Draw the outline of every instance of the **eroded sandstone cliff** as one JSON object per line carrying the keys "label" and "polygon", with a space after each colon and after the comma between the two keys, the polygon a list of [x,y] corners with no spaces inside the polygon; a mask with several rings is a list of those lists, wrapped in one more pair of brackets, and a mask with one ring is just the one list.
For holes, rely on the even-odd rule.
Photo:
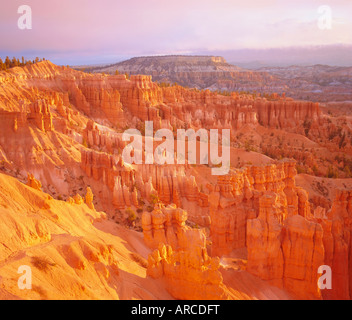
{"label": "eroded sandstone cliff", "polygon": [[[0,267],[12,274],[16,268],[6,259],[41,243],[47,243],[45,254],[55,249],[55,263],[66,264],[96,282],[95,272],[121,289],[114,291],[110,286],[108,297],[176,298],[185,299],[244,298],[244,283],[241,290],[228,275],[233,273],[263,288],[279,287],[285,293],[292,293],[293,297],[315,299],[351,298],[351,265],[350,208],[351,196],[347,179],[343,180],[334,200],[330,199],[336,185],[317,185],[317,190],[325,193],[318,197],[300,186],[296,168],[305,163],[310,167],[322,163],[321,171],[342,151],[349,157],[352,148],[348,137],[352,134],[348,123],[322,113],[317,103],[293,100],[284,96],[275,95],[270,99],[235,92],[228,96],[209,91],[187,89],[180,86],[163,87],[153,82],[150,76],[135,75],[128,78],[124,75],[108,76],[101,74],[91,75],[45,61],[22,68],[14,68],[0,74],[0,171],[28,184],[30,189],[11,181],[21,190],[36,200],[23,199],[26,208],[34,207],[33,215],[21,222],[16,218],[22,208],[17,199],[10,200],[6,188],[2,190],[4,222],[8,228],[1,243],[7,244],[0,253],[3,257]],[[128,128],[135,128],[144,133],[146,120],[153,121],[154,131],[165,127],[176,133],[176,129],[231,129],[231,170],[227,176],[211,176],[212,165],[192,165],[188,164],[162,165],[147,164],[131,165],[124,163],[121,154],[126,142],[122,141],[122,132]],[[116,271],[116,258],[121,252],[124,258],[133,251],[145,257],[134,256],[142,269],[137,272],[143,279],[141,285],[161,284],[165,291],[131,293],[122,285],[121,274],[131,281],[127,266]],[[129,253],[118,246],[114,249],[102,247],[114,240],[107,235],[117,223],[135,229],[120,232],[131,248]],[[323,264],[331,266],[333,274],[333,290],[323,292],[317,287],[318,267]],[[85,211],[93,220],[105,217],[101,210],[107,213],[108,222],[102,234],[89,225]],[[69,233],[64,240],[51,243],[49,233],[60,234],[56,229],[60,219],[65,220],[61,228]],[[83,294],[83,288],[72,290],[74,297],[106,297],[100,291]],[[76,237],[88,230],[99,233],[99,237],[91,236],[98,242],[91,245],[90,238],[78,241]],[[20,238],[9,245],[12,231]],[[80,214],[71,225],[69,215]],[[60,290],[48,298],[65,296]],[[35,228],[38,213],[42,224]],[[11,283],[11,293],[20,296]],[[145,245],[141,242],[141,234],[137,231],[143,231]],[[284,155],[294,159],[276,160]],[[251,292],[247,292],[249,298],[257,297]],[[102,259],[96,250],[105,252]],[[79,228],[82,219],[85,231]]]}

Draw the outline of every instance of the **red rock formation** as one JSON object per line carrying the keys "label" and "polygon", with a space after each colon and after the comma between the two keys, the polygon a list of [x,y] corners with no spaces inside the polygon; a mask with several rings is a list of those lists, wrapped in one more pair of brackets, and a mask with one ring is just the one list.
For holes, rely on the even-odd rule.
{"label": "red rock formation", "polygon": [[299,214],[306,217],[310,211],[308,199],[305,193],[299,188],[295,186],[294,177],[297,173],[295,169],[295,162],[291,160],[284,160],[276,164],[264,166],[249,166],[245,168],[233,170],[226,176],[219,176],[217,185],[212,188],[209,197],[211,224],[212,255],[221,255],[230,253],[233,249],[245,247],[246,241],[246,231],[247,220],[258,216],[260,208],[259,199],[264,192],[270,191],[275,193],[280,210],[279,221],[281,223],[290,215]]}
{"label": "red rock formation", "polygon": [[258,114],[259,121],[262,125],[269,126],[275,128],[286,128],[295,127],[301,123],[306,119],[312,120],[313,122],[317,120],[321,117],[321,112],[319,108],[319,104],[317,103],[302,101],[294,101],[288,98],[281,99],[277,101],[268,101],[264,98],[259,98],[255,100],[253,107]]}
{"label": "red rock formation", "polygon": [[131,76],[130,80],[126,80],[125,76],[119,76],[109,77],[108,81],[110,86],[115,89],[118,90],[121,96],[121,101],[124,106],[128,108],[132,115],[143,121],[149,120],[154,122],[154,128],[159,129],[161,124],[161,120],[158,109],[156,107],[162,104],[162,91],[157,84],[153,83],[150,76],[144,76],[138,75],[136,76]]}
{"label": "red rock formation", "polygon": [[113,132],[105,132],[99,129],[98,125],[93,122],[95,121],[89,120],[86,127],[83,131],[83,138],[87,143],[90,148],[94,148],[94,147],[105,150],[107,152],[113,154],[117,150],[124,147],[126,143],[122,142],[121,135]]}
{"label": "red rock formation", "polygon": [[322,225],[324,230],[325,263],[332,268],[332,290],[324,290],[324,297],[328,299],[351,299],[352,295],[352,263],[350,258],[352,251],[351,239],[352,213],[352,193],[348,191],[337,190],[335,199],[331,209],[327,214],[328,219],[318,220]]}
{"label": "red rock formation", "polygon": [[[56,194],[73,194],[90,184],[93,190],[87,190],[86,203],[93,210],[93,191],[100,206],[108,209],[111,216],[118,210],[145,205],[144,209],[158,201],[153,212],[142,214],[142,226],[146,243],[155,250],[162,243],[170,245],[173,250],[160,248],[151,262],[147,272],[166,279],[173,295],[178,298],[223,297],[219,275],[216,262],[205,255],[205,233],[186,227],[187,210],[193,223],[210,226],[211,250],[212,256],[228,255],[235,249],[248,249],[248,271],[263,279],[268,280],[293,292],[299,297],[320,298],[321,294],[316,286],[317,269],[320,264],[331,265],[333,273],[333,291],[323,291],[324,298],[350,299],[352,285],[351,272],[351,193],[346,191],[338,193],[331,211],[329,201],[317,201],[312,215],[307,191],[295,185],[296,174],[295,162],[287,160],[268,165],[257,165],[231,170],[230,174],[210,179],[205,173],[208,167],[194,168],[187,165],[125,165],[119,155],[123,147],[121,131],[127,127],[135,127],[143,131],[143,121],[152,119],[155,128],[231,129],[231,144],[238,144],[240,134],[247,136],[256,130],[256,139],[266,143],[276,127],[279,134],[306,135],[299,140],[314,146],[321,136],[325,150],[338,150],[343,134],[350,134],[347,123],[328,143],[329,138],[339,127],[339,122],[329,123],[330,118],[322,115],[317,104],[273,96],[271,100],[236,93],[226,96],[208,90],[202,91],[186,89],[179,86],[161,88],[147,76],[114,76],[90,75],[46,62],[8,72],[0,72],[0,153],[3,170],[36,172],[41,178],[44,187]],[[310,154],[308,160],[313,161],[314,155],[303,147],[293,153],[301,162]],[[40,184],[30,175],[28,184],[40,189]],[[83,204],[82,196],[67,199],[71,203]],[[272,145],[276,155],[281,155],[279,147]],[[203,187],[208,183],[209,192],[203,192]],[[193,295],[191,286],[198,288]],[[182,285],[187,289],[181,293]]]}
{"label": "red rock formation", "polygon": [[33,174],[28,173],[28,180],[27,185],[37,190],[41,191],[42,185],[40,181],[36,179],[35,178]]}
{"label": "red rock formation", "polygon": [[272,280],[275,284],[280,285],[283,277],[284,264],[283,255],[281,248],[280,236],[282,227],[278,218],[282,213],[279,206],[277,195],[268,193],[259,198],[259,214],[257,219],[249,219],[247,223],[247,239],[248,259],[247,270],[253,274],[265,280]]}
{"label": "red rock formation", "polygon": [[116,125],[124,119],[122,107],[120,100],[120,94],[117,90],[109,88],[106,83],[104,77],[94,76],[96,77],[82,79],[82,80],[78,87],[81,91],[84,97],[83,101],[85,101],[89,107],[84,107],[86,113],[94,117],[98,117],[104,114],[107,119],[114,125]]}
{"label": "red rock formation", "polygon": [[282,232],[282,248],[284,263],[284,274],[283,272],[284,287],[290,291],[295,293],[302,298],[321,298],[321,292],[317,285],[318,277],[318,268],[324,264],[323,228],[317,223],[307,221],[301,216],[297,215],[288,218],[285,222]]}
{"label": "red rock formation", "polygon": [[184,225],[187,219],[187,212],[181,209],[177,209],[175,205],[164,206],[157,204],[152,212],[144,212],[142,216],[142,224],[144,239],[147,245],[152,248],[157,248],[160,243],[165,243],[170,245],[175,249],[182,249],[187,248],[190,244],[190,239],[192,236],[192,230]]}
{"label": "red rock formation", "polygon": [[211,300],[228,299],[225,289],[221,273],[218,271],[220,262],[218,258],[211,258],[206,254],[205,243],[201,246],[193,247],[190,249],[174,251],[171,246],[160,243],[159,247],[148,257],[148,262],[147,275],[153,278],[161,278],[164,282],[167,289],[174,298],[184,300]]}
{"label": "red rock formation", "polygon": [[267,280],[292,292],[304,299],[317,299],[321,298],[321,292],[317,285],[318,277],[318,269],[324,262],[323,229],[318,223],[310,222],[301,216],[297,215],[288,217],[283,224],[278,219],[282,214],[276,195],[267,193],[259,199],[260,211],[258,218],[248,220],[247,225],[247,239],[248,259],[247,270],[262,279]]}
{"label": "red rock formation", "polygon": [[95,209],[94,207],[93,200],[94,196],[92,191],[90,187],[87,187],[87,193],[86,191],[85,201],[86,203],[89,208],[94,210]]}
{"label": "red rock formation", "polygon": [[101,180],[104,185],[108,186],[111,191],[113,191],[116,183],[114,179],[120,176],[121,180],[120,184],[127,185],[131,185],[134,180],[133,176],[133,171],[129,168],[123,165],[121,157],[116,155],[111,155],[106,153],[88,150],[81,149],[81,168],[84,170],[88,177],[92,177],[95,181]]}
{"label": "red rock formation", "polygon": [[145,243],[152,248],[158,248],[149,255],[148,262],[147,275],[154,278],[161,278],[165,281],[167,290],[177,299],[222,299],[226,298],[221,274],[218,270],[219,266],[219,258],[212,258],[208,257],[206,249],[206,238],[204,232],[200,230],[188,228],[185,224],[187,217],[187,212],[181,209],[177,209],[175,205],[166,207],[161,205],[156,205],[154,210],[150,213],[145,211],[142,216],[142,224]]}
{"label": "red rock formation", "polygon": [[84,199],[78,194],[76,194],[73,198],[75,202],[75,204],[80,205],[84,203]]}
{"label": "red rock formation", "polygon": [[52,116],[50,109],[46,101],[47,100],[37,100],[29,106],[30,112],[28,116],[28,120],[29,122],[33,121],[38,128],[43,131],[53,131]]}

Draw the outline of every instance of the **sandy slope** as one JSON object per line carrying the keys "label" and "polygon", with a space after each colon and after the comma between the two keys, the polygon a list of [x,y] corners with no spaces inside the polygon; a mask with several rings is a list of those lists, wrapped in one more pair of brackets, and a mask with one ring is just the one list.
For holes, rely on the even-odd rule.
{"label": "sandy slope", "polygon": [[[146,257],[149,251],[145,246],[141,234],[123,229],[114,223],[105,219],[105,213],[90,210],[86,204],[74,205],[52,199],[46,194],[28,187],[8,176],[0,174],[0,299],[22,298],[27,299],[151,299],[172,298],[156,280],[146,279],[146,269],[132,259],[131,255],[132,251],[138,251]],[[20,275],[16,273],[20,265],[29,265],[32,269],[32,290],[19,290],[17,282]]]}
{"label": "sandy slope", "polygon": [[308,191],[310,199],[315,196],[322,197],[331,202],[334,200],[335,196],[336,190],[352,190],[352,178],[346,179],[333,179],[321,177],[317,177],[305,174],[300,174],[296,176],[296,184],[301,187]]}

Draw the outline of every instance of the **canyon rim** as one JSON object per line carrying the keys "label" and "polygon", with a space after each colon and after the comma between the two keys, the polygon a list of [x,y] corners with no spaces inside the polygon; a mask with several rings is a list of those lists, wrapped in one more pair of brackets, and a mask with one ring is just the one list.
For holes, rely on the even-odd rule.
{"label": "canyon rim", "polygon": [[[0,300],[130,300],[129,314],[168,317],[178,313],[216,316],[224,310],[223,300],[352,300],[352,83],[351,2],[344,0],[322,4],[312,0],[293,5],[288,1],[219,1],[161,2],[101,0],[82,7],[67,0],[51,3],[50,16],[44,1],[36,0],[21,6],[15,1],[4,4],[0,14],[2,24],[0,54]],[[175,305],[161,305],[161,300],[175,301]]]}

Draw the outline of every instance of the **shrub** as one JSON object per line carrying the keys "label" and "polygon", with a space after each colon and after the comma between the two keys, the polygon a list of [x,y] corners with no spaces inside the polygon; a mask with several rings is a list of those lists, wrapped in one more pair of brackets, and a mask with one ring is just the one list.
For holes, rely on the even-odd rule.
{"label": "shrub", "polygon": [[303,124],[304,129],[306,137],[307,135],[308,137],[309,130],[310,132],[311,125],[311,121],[310,121],[306,119]]}
{"label": "shrub", "polygon": [[334,179],[338,178],[338,171],[330,165],[328,169],[327,175],[325,175],[329,178],[336,178]]}
{"label": "shrub", "polygon": [[129,214],[128,219],[129,223],[133,223],[137,218],[137,216],[135,212],[130,208],[127,208],[126,213]]}
{"label": "shrub", "polygon": [[319,173],[317,165],[314,164],[312,168],[312,170],[314,174],[314,175],[318,175],[318,171]]}
{"label": "shrub", "polygon": [[83,138],[83,140],[82,145],[87,148],[88,148],[88,144],[85,138]]}
{"label": "shrub", "polygon": [[302,166],[297,165],[297,173],[299,174],[306,173],[306,169]]}
{"label": "shrub", "polygon": [[252,145],[253,141],[250,141],[246,140],[245,143],[244,148],[245,146],[245,150],[248,152],[252,152],[250,151],[256,152],[256,150],[254,146]]}
{"label": "shrub", "polygon": [[33,266],[42,271],[47,271],[52,267],[56,265],[55,263],[49,261],[46,257],[41,257],[35,256],[31,258],[31,262],[33,265]]}
{"label": "shrub", "polygon": [[160,201],[158,195],[152,194],[151,195],[151,203],[154,204],[161,202]]}

